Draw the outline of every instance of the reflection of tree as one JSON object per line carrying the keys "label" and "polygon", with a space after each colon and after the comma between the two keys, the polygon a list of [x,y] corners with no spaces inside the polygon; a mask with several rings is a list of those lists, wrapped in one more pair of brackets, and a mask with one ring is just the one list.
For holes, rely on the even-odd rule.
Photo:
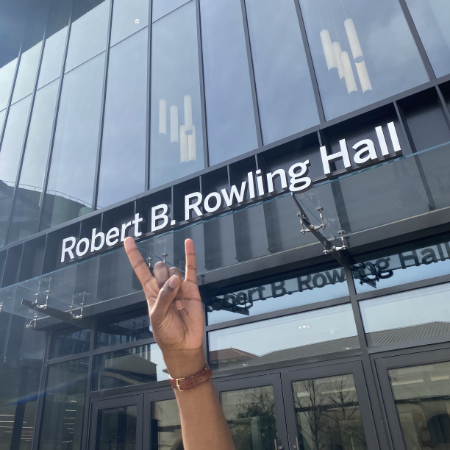
{"label": "reflection of tree", "polygon": [[362,425],[356,392],[354,385],[345,378],[339,377],[326,380],[307,380],[294,383],[294,393],[298,432],[300,449],[311,450],[361,450],[366,449],[366,444],[364,432]]}
{"label": "reflection of tree", "polygon": [[235,419],[230,422],[234,440],[237,450],[272,450],[274,441],[277,437],[274,399],[270,388],[258,388],[245,395],[245,399],[238,407],[238,412]]}

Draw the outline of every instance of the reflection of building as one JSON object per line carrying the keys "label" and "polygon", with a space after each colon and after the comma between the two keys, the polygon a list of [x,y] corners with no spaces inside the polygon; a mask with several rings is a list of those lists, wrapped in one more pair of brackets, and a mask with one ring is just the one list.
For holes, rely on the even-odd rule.
{"label": "reflection of building", "polygon": [[162,353],[154,339],[141,287],[120,245],[125,236],[134,236],[149,266],[162,259],[184,271],[184,240],[191,237],[196,245],[199,286],[205,306],[205,353],[238,449],[266,450],[275,447],[304,449],[395,450],[448,447],[450,348],[450,226],[450,5],[448,0],[333,0],[19,0],[0,3],[0,450],[182,449],[180,422]]}

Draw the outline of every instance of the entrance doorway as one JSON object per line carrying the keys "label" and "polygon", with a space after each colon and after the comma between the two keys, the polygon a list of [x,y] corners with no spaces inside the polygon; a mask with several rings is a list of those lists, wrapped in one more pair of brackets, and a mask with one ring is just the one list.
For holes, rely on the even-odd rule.
{"label": "entrance doorway", "polygon": [[[231,429],[237,450],[379,450],[361,364],[358,360],[347,363],[339,363],[308,369],[304,368],[236,376],[225,379],[216,378],[214,382],[226,417]],[[156,391],[144,391],[130,395],[93,401],[89,450],[183,450],[180,419],[173,391],[169,388]]]}

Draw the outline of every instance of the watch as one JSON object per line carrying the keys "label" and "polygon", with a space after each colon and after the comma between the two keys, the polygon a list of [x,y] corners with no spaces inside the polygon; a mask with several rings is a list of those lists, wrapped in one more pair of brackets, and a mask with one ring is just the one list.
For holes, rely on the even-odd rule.
{"label": "watch", "polygon": [[212,370],[208,366],[204,366],[206,367],[196,374],[188,377],[182,378],[172,378],[169,374],[169,381],[173,388],[179,391],[185,391],[196,387],[211,379],[212,375]]}

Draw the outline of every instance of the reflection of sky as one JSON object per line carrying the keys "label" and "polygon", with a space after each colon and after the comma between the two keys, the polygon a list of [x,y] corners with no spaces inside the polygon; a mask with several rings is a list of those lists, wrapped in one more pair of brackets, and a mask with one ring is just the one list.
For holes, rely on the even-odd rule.
{"label": "reflection of sky", "polygon": [[[300,0],[301,5],[323,103],[327,119],[331,119],[428,81],[427,75],[411,34],[398,2],[390,0],[346,0],[342,2],[337,0]],[[340,80],[336,68],[328,71],[320,37],[320,32],[323,28],[328,29],[332,40],[340,43],[342,50],[348,52],[359,91],[348,94],[344,79]],[[362,92],[344,25],[345,18],[351,18],[355,25],[367,68],[373,91]]]}
{"label": "reflection of sky", "polygon": [[450,322],[450,283],[429,287],[413,291],[410,291],[370,300],[360,302],[361,312],[366,332],[373,332],[405,327],[434,322]]}
{"label": "reflection of sky", "polygon": [[335,307],[254,323],[238,327],[234,327],[209,333],[210,350],[234,348],[260,356],[279,350],[309,345],[315,343],[340,339],[358,335],[354,321],[351,305],[343,305]]}
{"label": "reflection of sky", "polygon": [[[302,286],[304,290],[299,292],[299,285],[297,279],[285,280],[284,288],[288,294],[278,297],[272,297],[272,289],[275,289],[274,293],[279,294],[283,292],[276,287],[280,285],[277,281],[273,287],[269,284],[263,286],[263,294],[264,300],[259,300],[259,294],[255,293],[252,297],[254,301],[253,305],[248,310],[250,316],[254,316],[260,314],[318,302],[346,296],[348,295],[348,291],[347,284],[344,277],[344,282],[337,282],[334,284],[326,284],[322,287],[316,287],[312,289],[308,289],[306,285]],[[214,311],[208,313],[208,324],[213,324],[243,318],[247,316],[237,312],[232,312],[224,310]],[[316,276],[318,277],[316,284],[320,285],[325,280],[329,281],[327,273],[332,277],[333,273],[341,274],[341,269],[334,269],[329,271],[310,275],[311,280]],[[235,292],[231,295],[236,295],[243,291],[248,297],[249,291],[254,288],[250,288],[245,290]],[[300,278],[306,283],[309,279],[307,275]],[[313,282],[309,281],[309,286],[314,287]],[[218,298],[223,298],[223,295]]]}

